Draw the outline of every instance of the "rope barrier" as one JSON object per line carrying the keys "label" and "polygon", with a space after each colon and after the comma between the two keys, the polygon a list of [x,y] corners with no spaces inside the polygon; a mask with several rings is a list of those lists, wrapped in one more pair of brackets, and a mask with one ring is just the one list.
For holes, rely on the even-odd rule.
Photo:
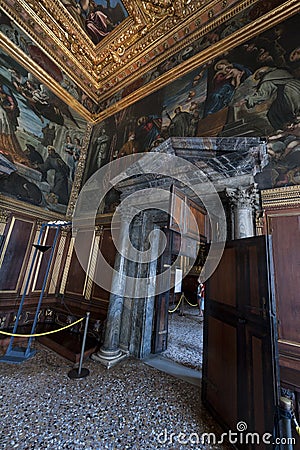
{"label": "rope barrier", "polygon": [[184,294],[184,298],[187,303],[191,306],[194,307],[198,307],[198,304],[191,304],[185,296]]}
{"label": "rope barrier", "polygon": [[180,298],[178,303],[174,309],[172,310],[168,310],[169,313],[174,313],[179,307],[182,301],[183,303],[184,299],[191,307],[198,307],[198,306],[196,303],[195,305],[190,303],[184,294],[185,293],[183,293]]}
{"label": "rope barrier", "polygon": [[182,294],[178,303],[174,310],[168,310],[169,313],[173,313],[177,310],[181,303],[184,296],[182,295],[184,294]]}
{"label": "rope barrier", "polygon": [[34,334],[15,334],[2,331],[0,331],[0,334],[2,334],[15,337],[37,337],[46,335],[58,332],[67,328],[71,327],[76,324],[80,322],[86,318],[84,317],[70,324],[59,329],[46,332],[42,333]]}
{"label": "rope barrier", "polygon": [[300,437],[300,427],[295,416],[294,410],[292,413],[292,419],[295,426],[296,431]]}

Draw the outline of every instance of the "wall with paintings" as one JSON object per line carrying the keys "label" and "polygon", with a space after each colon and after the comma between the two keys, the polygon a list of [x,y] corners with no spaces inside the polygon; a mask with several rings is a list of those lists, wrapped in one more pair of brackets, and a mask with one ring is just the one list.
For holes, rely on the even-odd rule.
{"label": "wall with paintings", "polygon": [[54,95],[50,89],[2,50],[0,50],[0,156],[0,193],[58,213],[64,214],[66,210],[86,128],[86,122],[61,99]]}
{"label": "wall with paintings", "polygon": [[[300,46],[297,30],[300,16],[296,15],[239,46],[211,60],[171,83],[167,86],[108,118],[103,122],[95,126],[89,150],[90,155],[85,176],[85,180],[98,168],[109,161],[128,154],[149,151],[171,136],[185,137],[190,136],[259,136],[268,138],[268,151],[269,161],[262,173],[257,174],[257,181],[261,188],[299,184],[300,180],[299,136],[300,130]],[[226,32],[228,25],[216,31],[216,39]]]}

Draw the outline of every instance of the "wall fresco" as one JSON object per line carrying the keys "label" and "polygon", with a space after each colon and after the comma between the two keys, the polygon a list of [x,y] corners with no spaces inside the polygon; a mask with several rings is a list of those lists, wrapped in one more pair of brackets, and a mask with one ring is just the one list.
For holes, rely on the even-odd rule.
{"label": "wall fresco", "polygon": [[[270,165],[265,170],[273,173],[272,177],[257,177],[263,188],[298,183],[300,170],[299,152],[300,90],[300,50],[297,30],[300,16],[294,16],[275,27],[194,70],[155,93],[121,111],[95,127],[90,148],[90,158],[86,173],[86,179],[100,166],[113,159],[132,153],[150,151],[170,136],[186,137],[225,136],[259,136],[269,138],[270,143],[269,150]],[[280,176],[276,176],[273,169],[280,163]],[[102,141],[101,135],[106,140],[102,150],[96,144]]]}
{"label": "wall fresco", "polygon": [[3,11],[0,11],[0,32],[35,62],[40,67],[48,74],[67,92],[77,101],[85,107],[89,112],[95,112],[97,108],[96,103],[73,82],[45,53],[38,47],[35,44]]}
{"label": "wall fresco", "polygon": [[85,132],[86,122],[66,105],[63,101],[56,96],[42,83],[4,52],[0,50],[0,192],[26,202],[51,210],[65,213],[80,153],[82,141]]}

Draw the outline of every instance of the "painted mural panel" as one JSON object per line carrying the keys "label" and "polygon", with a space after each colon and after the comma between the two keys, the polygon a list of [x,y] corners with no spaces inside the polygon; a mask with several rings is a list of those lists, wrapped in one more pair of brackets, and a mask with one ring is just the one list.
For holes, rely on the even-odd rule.
{"label": "painted mural panel", "polygon": [[[300,52],[298,33],[299,16],[295,16],[247,42],[210,61],[170,84],[164,88],[111,117],[95,128],[90,151],[90,159],[86,177],[90,176],[97,168],[111,160],[130,153],[150,151],[170,136],[187,137],[208,137],[253,136],[268,138],[269,164],[264,168],[265,172],[256,176],[262,188],[300,183],[299,131],[300,115]],[[106,141],[101,148],[102,139]]]}
{"label": "painted mural panel", "polygon": [[89,37],[96,46],[105,37],[128,16],[128,14],[123,4],[120,0],[98,0],[94,1],[88,0],[61,0],[67,10],[86,32]]}
{"label": "painted mural panel", "polygon": [[95,102],[74,83],[40,48],[36,46],[34,42],[2,11],[0,9],[0,32],[36,63],[48,74],[67,92],[77,101],[83,105],[88,111],[95,112],[97,108]]}
{"label": "painted mural panel", "polygon": [[64,214],[66,210],[80,152],[83,137],[85,132],[86,122],[82,119],[44,85],[7,54],[0,50],[0,193]]}
{"label": "painted mural panel", "polygon": [[[210,31],[189,44],[188,46],[181,46],[180,50],[168,58],[164,60],[158,65],[117,92],[99,105],[99,111],[103,111],[110,106],[138,89],[154,80],[183,63],[189,60],[206,49],[221,41],[267,13],[274,8],[283,2],[280,0],[258,2],[244,10],[220,26],[210,29]],[[185,34],[180,32],[169,36],[168,40],[163,43],[159,44],[152,56],[153,59],[157,52],[163,52],[169,48],[174,41],[179,43]],[[100,93],[107,91],[111,86],[104,84],[98,88]],[[139,71],[139,64],[142,61],[138,61],[135,68]],[[147,59],[147,62],[151,61],[151,53]],[[125,76],[131,76],[129,71]]]}

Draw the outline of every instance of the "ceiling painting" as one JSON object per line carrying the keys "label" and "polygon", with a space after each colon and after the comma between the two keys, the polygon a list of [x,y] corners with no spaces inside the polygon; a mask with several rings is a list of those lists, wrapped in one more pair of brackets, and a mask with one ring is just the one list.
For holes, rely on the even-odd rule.
{"label": "ceiling painting", "polygon": [[166,85],[202,64],[208,63],[211,56],[215,58],[239,43],[294,14],[299,8],[298,0],[264,2],[257,0],[124,0],[99,0],[95,1],[77,0],[42,0],[38,2],[31,0],[0,0],[0,46],[28,68],[33,60],[33,72],[59,96],[72,104],[77,111],[93,123],[101,121],[106,117]]}
{"label": "ceiling painting", "polygon": [[79,24],[86,33],[87,35],[95,45],[99,44],[106,36],[128,16],[128,14],[122,2],[118,0],[99,0],[95,1],[85,0],[62,0],[62,3],[69,13]]}

